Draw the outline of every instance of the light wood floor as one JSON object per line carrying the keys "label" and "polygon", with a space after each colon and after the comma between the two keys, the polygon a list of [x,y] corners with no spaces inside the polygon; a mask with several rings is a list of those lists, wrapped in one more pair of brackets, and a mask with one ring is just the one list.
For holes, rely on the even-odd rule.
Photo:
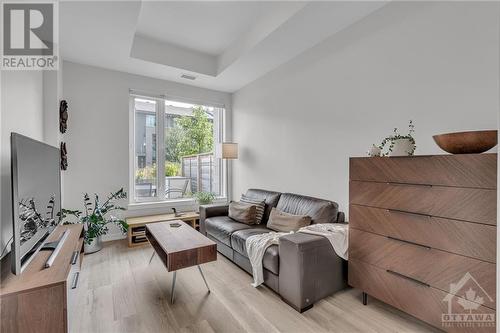
{"label": "light wood floor", "polygon": [[431,327],[389,306],[370,298],[367,306],[362,306],[360,290],[348,289],[316,303],[312,309],[300,314],[280,300],[279,296],[266,287],[252,288],[250,276],[220,254],[217,261],[202,266],[212,292],[208,294],[198,270],[194,267],[179,271],[177,275],[176,300],[174,306],[169,303],[172,273],[168,273],[156,256],[150,266],[148,261],[152,251],[151,246],[129,249],[124,241],[108,242],[100,252],[85,256],[78,288],[78,307],[80,314],[74,325],[76,332],[280,332],[425,332],[434,331]]}

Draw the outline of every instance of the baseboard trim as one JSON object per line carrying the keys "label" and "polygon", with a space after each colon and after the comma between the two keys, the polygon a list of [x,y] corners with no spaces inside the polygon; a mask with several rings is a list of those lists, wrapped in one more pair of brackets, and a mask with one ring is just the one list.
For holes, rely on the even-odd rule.
{"label": "baseboard trim", "polygon": [[107,242],[117,240],[126,239],[126,235],[121,233],[114,233],[110,234],[104,235],[101,237],[103,242]]}

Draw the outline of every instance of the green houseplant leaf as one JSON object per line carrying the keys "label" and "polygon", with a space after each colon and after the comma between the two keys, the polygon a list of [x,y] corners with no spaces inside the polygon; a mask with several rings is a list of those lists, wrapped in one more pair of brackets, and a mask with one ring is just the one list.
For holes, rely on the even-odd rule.
{"label": "green houseplant leaf", "polygon": [[193,195],[197,201],[200,205],[210,204],[215,200],[216,196],[214,193],[210,192],[197,192]]}
{"label": "green houseplant leaf", "polygon": [[60,215],[62,220],[64,220],[69,216],[76,218],[76,221],[64,221],[63,224],[80,223],[84,225],[84,240],[86,244],[91,244],[94,239],[100,236],[107,234],[109,224],[114,224],[118,226],[122,232],[126,232],[128,229],[128,224],[123,220],[107,214],[113,211],[119,210],[123,211],[127,209],[112,203],[116,200],[127,198],[127,194],[122,187],[121,189],[113,193],[110,193],[104,203],[100,204],[99,196],[95,193],[93,203],[88,193],[84,193],[83,200],[85,215],[80,210],[74,210],[62,209]]}

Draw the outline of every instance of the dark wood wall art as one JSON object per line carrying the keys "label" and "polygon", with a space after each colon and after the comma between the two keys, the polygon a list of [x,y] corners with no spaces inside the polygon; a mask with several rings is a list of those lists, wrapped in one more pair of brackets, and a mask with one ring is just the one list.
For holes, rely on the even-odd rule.
{"label": "dark wood wall art", "polygon": [[[62,100],[60,101],[59,110],[59,115],[60,131],[62,134],[66,133],[67,129],[68,113],[68,104],[66,100]],[[60,146],[60,164],[61,170],[67,170],[68,164],[66,143],[61,141]]]}
{"label": "dark wood wall art", "polygon": [[61,170],[67,170],[68,165],[67,156],[66,142],[61,142],[60,146],[61,160]]}
{"label": "dark wood wall art", "polygon": [[68,111],[68,104],[66,100],[61,100],[60,103],[59,111],[60,119],[60,131],[61,133],[65,133],[67,129]]}

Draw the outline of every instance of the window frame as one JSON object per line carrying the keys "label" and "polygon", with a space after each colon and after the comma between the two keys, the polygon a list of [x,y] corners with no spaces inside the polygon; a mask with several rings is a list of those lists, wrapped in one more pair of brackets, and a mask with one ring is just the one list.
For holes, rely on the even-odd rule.
{"label": "window frame", "polygon": [[[212,107],[219,109],[217,116],[218,129],[214,138],[214,158],[219,162],[219,179],[221,195],[217,197],[214,202],[218,203],[227,202],[228,188],[227,165],[216,154],[217,148],[224,140],[226,131],[225,124],[226,114],[225,116],[226,109],[223,104],[196,101],[184,98],[165,96],[167,95],[156,95],[140,93],[130,90],[129,95],[129,202],[128,209],[153,208],[162,208],[166,206],[173,206],[177,207],[192,206],[195,202],[195,198],[183,198],[167,199],[158,195],[165,192],[165,185],[164,168],[166,161],[164,152],[165,148],[165,102],[169,100],[179,102]],[[157,189],[155,197],[137,199],[135,195],[135,173],[136,123],[135,98],[142,98],[156,101],[155,114],[156,112],[156,160],[157,166],[156,175]]]}

